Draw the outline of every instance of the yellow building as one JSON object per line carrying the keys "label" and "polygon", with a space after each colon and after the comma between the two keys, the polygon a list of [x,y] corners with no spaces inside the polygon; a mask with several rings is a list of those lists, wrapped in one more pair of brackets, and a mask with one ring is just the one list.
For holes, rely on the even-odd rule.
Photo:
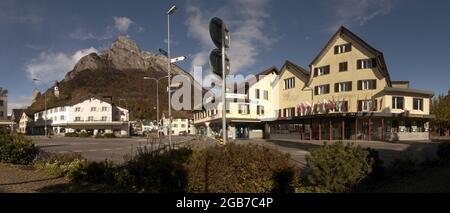
{"label": "yellow building", "polygon": [[[229,137],[240,138],[243,129],[245,138],[255,138],[250,135],[252,131],[263,132],[258,135],[268,138],[281,139],[320,140],[416,140],[429,140],[428,121],[433,117],[429,114],[430,99],[434,96],[433,92],[414,89],[409,88],[409,81],[391,81],[388,69],[382,53],[342,26],[332,37],[310,64],[307,70],[287,60],[279,71],[275,66],[256,75],[263,77],[252,83],[241,84],[246,86],[242,94],[246,96],[245,100],[228,99],[227,103],[228,107],[227,118]],[[200,127],[205,126],[207,136],[212,132],[220,131],[221,125],[221,105],[219,107],[196,112],[194,118],[194,124]],[[256,94],[262,91],[268,95],[261,101]],[[261,108],[265,110],[262,116],[259,112]]]}
{"label": "yellow building", "polygon": [[[278,138],[293,138],[323,140],[353,139],[358,140],[389,140],[428,139],[428,120],[433,117],[429,115],[430,98],[433,96],[433,92],[418,90],[409,88],[409,82],[402,81],[398,82],[391,81],[388,70],[382,53],[342,26],[333,36],[311,63],[309,67],[310,73],[297,66],[290,66],[295,68],[285,68],[280,75],[280,101],[279,118],[274,122],[270,122],[271,137]],[[290,87],[292,80],[295,86]]]}

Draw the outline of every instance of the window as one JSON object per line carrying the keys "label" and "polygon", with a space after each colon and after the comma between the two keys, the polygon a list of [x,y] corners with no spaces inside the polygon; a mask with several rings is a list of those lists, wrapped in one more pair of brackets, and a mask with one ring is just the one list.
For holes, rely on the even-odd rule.
{"label": "window", "polygon": [[60,112],[65,112],[65,107],[60,107]]}
{"label": "window", "polygon": [[336,112],[348,112],[348,101],[337,101],[336,104]]}
{"label": "window", "polygon": [[423,111],[423,99],[421,98],[413,98],[413,110],[418,110]]}
{"label": "window", "polygon": [[264,115],[264,106],[257,106],[257,115]]}
{"label": "window", "polygon": [[268,100],[268,91],[266,90],[263,91],[263,95],[264,97],[263,96],[264,100]]}
{"label": "window", "polygon": [[291,108],[287,108],[283,109],[283,117],[291,117],[295,116],[295,107]]}
{"label": "window", "polygon": [[63,115],[61,115],[60,118],[61,121],[64,121],[65,120],[65,116]]}
{"label": "window", "polygon": [[376,65],[376,58],[370,58],[368,59],[363,59],[357,60],[357,69],[365,69],[378,67]]}
{"label": "window", "polygon": [[0,106],[4,106],[4,101],[2,100],[0,100]]}
{"label": "window", "polygon": [[177,124],[173,124],[173,127],[176,128],[179,126]]}
{"label": "window", "polygon": [[343,62],[339,63],[339,72],[349,71],[348,70],[348,62]]}
{"label": "window", "polygon": [[329,65],[327,66],[319,67],[314,69],[314,75],[315,77],[318,76],[326,75],[330,73],[330,67]]}
{"label": "window", "polygon": [[54,113],[58,112],[58,108],[55,108],[53,112],[56,112]]}
{"label": "window", "polygon": [[76,107],[75,110],[75,112],[80,112],[81,111],[80,107]]}
{"label": "window", "polygon": [[102,116],[101,120],[103,121],[107,121],[107,116]]}
{"label": "window", "polygon": [[91,107],[91,112],[95,112],[96,111],[96,107]]}
{"label": "window", "polygon": [[81,118],[79,117],[75,117],[75,121],[81,121]]}
{"label": "window", "polygon": [[358,111],[376,111],[377,107],[377,100],[359,100],[358,103]]}
{"label": "window", "polygon": [[350,80],[349,82],[345,82],[335,83],[335,91],[336,93],[341,92],[345,92],[352,91],[352,83]]}
{"label": "window", "polygon": [[315,95],[329,94],[327,93],[331,92],[329,90],[329,84],[327,84],[325,85],[316,86],[315,88],[315,92],[314,90]]}
{"label": "window", "polygon": [[89,116],[88,119],[88,121],[94,121],[94,117],[93,116]]}
{"label": "window", "polygon": [[404,109],[404,97],[392,97],[392,108],[395,109]]}
{"label": "window", "polygon": [[185,128],[187,126],[185,124],[181,124],[181,128]]}
{"label": "window", "polygon": [[246,104],[240,104],[238,107],[238,113],[241,114],[249,114],[250,112],[250,105]]}
{"label": "window", "polygon": [[335,46],[334,51],[335,54],[342,54],[340,53],[350,52],[352,47],[351,43],[347,43],[349,44],[337,45]]}
{"label": "window", "polygon": [[359,80],[358,83],[358,90],[372,90],[376,89],[376,80],[374,79],[370,79],[372,80]]}
{"label": "window", "polygon": [[260,98],[260,91],[261,90],[257,89],[255,91],[255,98],[258,99]]}
{"label": "window", "polygon": [[102,107],[102,111],[107,111],[109,109],[106,107]]}
{"label": "window", "polygon": [[285,89],[290,89],[295,87],[295,78],[293,77],[289,78],[284,80],[285,85]]}

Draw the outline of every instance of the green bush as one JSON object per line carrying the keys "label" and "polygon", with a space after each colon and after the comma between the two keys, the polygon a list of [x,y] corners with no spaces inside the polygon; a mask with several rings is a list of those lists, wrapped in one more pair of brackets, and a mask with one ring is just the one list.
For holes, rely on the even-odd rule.
{"label": "green bush", "polygon": [[72,174],[73,179],[86,181],[88,182],[100,184],[108,184],[113,185],[117,183],[115,176],[119,168],[112,162],[107,160],[100,162],[91,162],[83,164],[77,171],[73,172],[73,176]]}
{"label": "green bush", "polygon": [[74,174],[74,179],[86,181],[94,183],[103,183],[113,185],[119,188],[127,189],[127,191],[160,193],[175,192],[185,192],[187,184],[187,177],[185,169],[185,164],[191,155],[192,151],[184,148],[176,150],[165,151],[161,150],[152,150],[145,148],[139,148],[136,155],[122,165],[115,165],[111,162],[107,161],[101,162],[91,162],[86,164],[76,172]]}
{"label": "green bush", "polygon": [[449,162],[450,160],[450,142],[443,142],[441,143],[440,143],[437,150],[437,154],[438,156],[441,160]]}
{"label": "green bush", "polygon": [[315,192],[348,192],[359,183],[365,179],[373,170],[374,158],[370,156],[369,151],[358,146],[356,147],[352,144],[345,145],[341,142],[337,143],[327,144],[320,148],[311,151],[310,154],[306,156],[308,173],[306,180],[307,185],[313,187]]}
{"label": "green bush", "polygon": [[34,165],[35,168],[44,170],[52,175],[61,176],[66,176],[72,178],[74,174],[82,167],[85,162],[86,164],[86,159],[81,156],[82,155],[77,153],[61,154],[52,153],[41,151],[38,156],[35,160]]}
{"label": "green bush", "polygon": [[254,144],[238,145],[234,143],[229,143],[222,147],[210,147],[195,153],[187,165],[189,181],[188,192],[207,192],[218,193],[222,192],[229,193],[243,192],[247,193],[270,192],[292,192],[298,175],[294,165],[290,160],[289,155],[282,153],[276,150]]}
{"label": "green bush", "polygon": [[89,137],[93,136],[88,133],[83,131],[79,133],[78,136],[79,137]]}
{"label": "green bush", "polygon": [[26,165],[30,164],[35,158],[39,151],[39,149],[34,145],[30,139],[28,139],[21,135],[0,135],[0,162]]}
{"label": "green bush", "polygon": [[78,134],[75,132],[68,132],[70,133],[65,133],[65,137],[78,137]]}

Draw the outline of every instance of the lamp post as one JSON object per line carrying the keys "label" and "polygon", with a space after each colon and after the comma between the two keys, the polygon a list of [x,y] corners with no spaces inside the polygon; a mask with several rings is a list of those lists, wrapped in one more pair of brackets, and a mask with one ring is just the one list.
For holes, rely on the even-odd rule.
{"label": "lamp post", "polygon": [[172,127],[171,108],[171,94],[170,90],[171,80],[171,68],[170,41],[170,15],[172,15],[176,10],[177,8],[174,4],[167,12],[167,40],[168,60],[168,82],[169,90],[168,94],[169,110],[169,129],[168,127],[169,132],[168,137],[169,135],[169,146],[171,149],[172,145]]}
{"label": "lamp post", "polygon": [[[44,109],[45,107],[44,112],[44,132],[45,136],[49,136],[47,134],[47,104],[46,91],[44,91]],[[48,85],[44,83],[44,82],[39,79],[35,78],[33,78],[33,81],[38,82],[40,82],[48,87]]]}
{"label": "lamp post", "polygon": [[[170,76],[165,76],[160,78],[156,79],[158,78],[148,77],[144,77],[145,80],[155,80],[156,82],[156,87],[157,103],[157,115],[158,131],[158,138],[159,136],[160,121],[159,118],[159,81],[165,78],[169,77]],[[169,93],[170,95],[170,90]],[[170,106],[169,107],[170,109]]]}

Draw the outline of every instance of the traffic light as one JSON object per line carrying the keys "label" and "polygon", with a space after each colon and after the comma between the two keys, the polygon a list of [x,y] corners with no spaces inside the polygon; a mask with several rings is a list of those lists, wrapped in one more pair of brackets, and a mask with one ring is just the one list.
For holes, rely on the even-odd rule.
{"label": "traffic light", "polygon": [[[225,48],[229,48],[230,44],[230,36],[229,31],[226,26],[224,22],[219,18],[215,17],[215,18],[211,19],[209,27],[210,35],[213,42],[217,48],[212,50],[210,54],[210,65],[213,73],[221,77],[228,75],[230,71],[230,61],[225,53]],[[222,62],[222,56],[226,57],[225,58],[225,72],[223,72],[222,67],[223,67]]]}

